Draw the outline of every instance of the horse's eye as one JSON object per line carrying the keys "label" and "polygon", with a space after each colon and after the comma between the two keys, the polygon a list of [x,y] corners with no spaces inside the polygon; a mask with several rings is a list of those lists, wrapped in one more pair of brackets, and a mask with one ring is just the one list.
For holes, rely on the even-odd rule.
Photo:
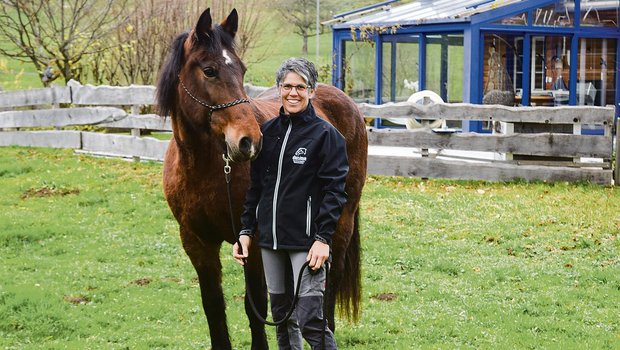
{"label": "horse's eye", "polygon": [[212,67],[208,67],[204,68],[203,72],[205,76],[211,78],[216,76],[217,71]]}

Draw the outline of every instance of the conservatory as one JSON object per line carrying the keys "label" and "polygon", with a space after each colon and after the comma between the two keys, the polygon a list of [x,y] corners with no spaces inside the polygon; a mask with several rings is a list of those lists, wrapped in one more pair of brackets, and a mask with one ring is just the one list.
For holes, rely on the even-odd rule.
{"label": "conservatory", "polygon": [[[618,25],[619,1],[595,0],[416,0],[396,7],[393,0],[338,15],[331,22],[333,29],[333,83],[355,99],[377,104],[405,101],[416,91],[431,90],[447,102],[496,103],[519,106],[593,105],[598,106],[615,105],[620,99],[617,78],[620,31]],[[485,132],[485,124],[473,121],[462,124],[463,131]],[[376,126],[388,124],[376,119]]]}

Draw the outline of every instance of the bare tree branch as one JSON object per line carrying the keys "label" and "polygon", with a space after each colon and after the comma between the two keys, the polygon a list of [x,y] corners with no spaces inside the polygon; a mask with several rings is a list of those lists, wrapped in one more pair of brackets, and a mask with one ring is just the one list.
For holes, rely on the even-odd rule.
{"label": "bare tree branch", "polygon": [[[0,54],[14,58],[32,62],[46,86],[59,74],[66,80],[73,79],[80,79],[81,69],[80,62],[85,56],[97,51],[102,48],[92,48],[95,42],[106,37],[117,27],[123,24],[127,17],[125,9],[128,0],[3,0],[0,4],[0,39],[11,43],[12,47],[8,46],[0,49]],[[56,74],[50,76],[51,68],[56,68]]]}
{"label": "bare tree branch", "polygon": [[[147,0],[139,3],[135,3],[129,19],[125,26],[117,27],[113,37],[109,42],[113,42],[115,46],[109,50],[91,55],[89,59],[89,64],[92,78],[99,83],[128,83],[151,84],[155,83],[161,65],[164,61],[168,50],[168,46],[177,35],[193,27],[204,9],[203,2],[199,0]],[[259,47],[260,38],[269,20],[256,8],[266,8],[267,0],[212,0],[211,5],[211,13],[215,21],[223,21],[235,7],[240,15],[236,49],[238,55],[243,58],[249,50]],[[90,48],[104,47],[103,42]]]}

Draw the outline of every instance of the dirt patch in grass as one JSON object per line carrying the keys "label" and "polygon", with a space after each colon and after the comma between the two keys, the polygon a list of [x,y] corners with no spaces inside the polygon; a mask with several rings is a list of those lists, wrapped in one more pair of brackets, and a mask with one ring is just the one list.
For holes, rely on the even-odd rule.
{"label": "dirt patch in grass", "polygon": [[67,295],[63,297],[65,301],[75,305],[83,305],[89,303],[90,301],[87,297],[81,296],[78,295],[78,296]]}
{"label": "dirt patch in grass", "polygon": [[152,279],[147,277],[143,278],[140,278],[133,281],[132,284],[134,284],[140,286],[145,286],[151,283],[152,281]]}
{"label": "dirt patch in grass", "polygon": [[397,299],[398,297],[398,295],[394,293],[382,293],[372,296],[373,299],[381,301],[392,301]]}
{"label": "dirt patch in grass", "polygon": [[33,197],[45,197],[60,196],[64,196],[74,194],[78,194],[80,193],[79,189],[68,189],[45,186],[40,188],[33,188],[29,189],[22,193],[21,199],[25,199]]}

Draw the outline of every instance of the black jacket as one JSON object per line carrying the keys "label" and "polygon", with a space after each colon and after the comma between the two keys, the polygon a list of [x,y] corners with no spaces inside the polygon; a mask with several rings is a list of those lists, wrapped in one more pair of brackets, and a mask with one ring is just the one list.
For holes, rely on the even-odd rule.
{"label": "black jacket", "polygon": [[318,117],[310,103],[305,111],[293,116],[284,115],[282,108],[278,117],[266,122],[261,128],[263,135],[263,148],[259,155],[251,164],[251,184],[247,194],[241,219],[242,227],[240,234],[252,234],[257,227],[259,234],[259,245],[264,248],[277,249],[308,250],[316,239],[329,244],[346,200],[345,183],[349,168],[344,137],[328,122]]}

